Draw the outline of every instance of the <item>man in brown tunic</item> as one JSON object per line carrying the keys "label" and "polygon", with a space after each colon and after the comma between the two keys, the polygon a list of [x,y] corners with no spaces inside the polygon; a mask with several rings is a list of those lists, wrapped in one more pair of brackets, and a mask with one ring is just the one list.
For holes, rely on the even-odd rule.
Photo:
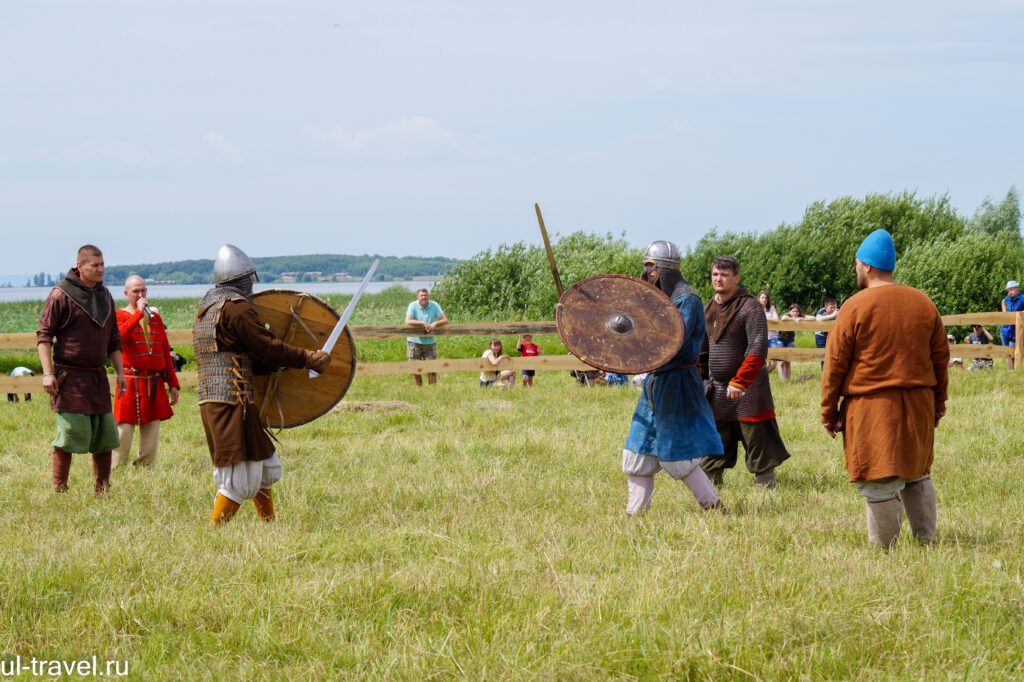
{"label": "man in brown tunic", "polygon": [[885,230],[877,230],[864,241],[857,253],[856,268],[859,291],[844,304],[828,336],[821,392],[821,420],[830,437],[842,431],[848,476],[866,500],[868,535],[871,543],[889,548],[899,536],[904,508],[914,536],[923,543],[936,540],[936,492],[929,474],[933,458],[934,431],[946,410],[949,350],[942,321],[932,301],[921,291],[893,282],[892,273],[896,259],[892,239]]}
{"label": "man in brown tunic", "polygon": [[230,520],[245,499],[253,499],[258,517],[266,522],[274,519],[271,486],[281,478],[282,466],[253,401],[252,379],[254,372],[270,371],[279,367],[309,368],[321,373],[327,369],[331,357],[322,351],[309,351],[281,342],[260,323],[251,301],[255,270],[251,260],[237,247],[225,244],[218,253],[214,267],[216,285],[200,302],[193,331],[199,381],[198,387],[200,411],[212,460],[218,491],[210,526],[220,525]]}
{"label": "man in brown tunic", "polygon": [[109,358],[117,374],[117,391],[119,395],[127,389],[122,361],[121,340],[116,321],[112,296],[102,283],[104,268],[103,255],[96,246],[86,245],[79,249],[75,266],[51,292],[44,306],[37,335],[37,347],[43,372],[43,389],[50,395],[51,409],[56,413],[57,435],[54,441],[52,472],[55,489],[59,492],[66,492],[73,453],[92,452],[96,493],[102,492],[109,484],[111,452],[120,443],[111,408],[110,389],[105,367]]}
{"label": "man in brown tunic", "polygon": [[705,378],[705,393],[710,404],[724,451],[723,456],[708,456],[700,463],[715,487],[721,486],[725,470],[736,466],[739,442],[743,442],[746,468],[754,477],[755,484],[767,489],[776,488],[776,467],[790,457],[779,430],[765,362],[768,349],[768,334],[766,318],[760,305],[739,282],[739,262],[732,256],[719,256],[712,262],[711,279],[715,294],[705,305],[706,330],[700,361]]}

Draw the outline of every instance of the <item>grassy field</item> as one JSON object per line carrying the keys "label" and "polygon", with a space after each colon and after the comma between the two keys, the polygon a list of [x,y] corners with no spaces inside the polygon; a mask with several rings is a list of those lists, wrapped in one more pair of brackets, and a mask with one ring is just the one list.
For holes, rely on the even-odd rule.
{"label": "grassy field", "polygon": [[[953,372],[949,413],[938,433],[934,474],[939,498],[939,543],[923,549],[905,534],[891,553],[867,546],[862,501],[845,479],[841,447],[818,426],[818,365],[797,364],[792,373],[815,375],[804,383],[773,384],[782,433],[794,457],[779,472],[779,490],[765,493],[741,469],[728,472],[721,494],[732,512],[727,518],[701,512],[683,485],[660,474],[651,512],[631,522],[624,517],[625,485],[618,458],[637,394],[629,389],[579,388],[565,372],[539,374],[535,390],[483,390],[471,374],[444,375],[438,386],[416,390],[408,377],[356,377],[344,403],[366,403],[367,409],[335,413],[280,435],[285,477],[276,487],[277,524],[259,525],[250,504],[221,530],[206,528],[215,490],[194,391],[184,390],[176,417],[162,425],[160,459],[152,471],[117,470],[107,497],[93,497],[88,455],[75,456],[69,495],[50,492],[50,445],[55,421],[44,400],[5,405],[0,412],[0,472],[6,484],[0,508],[0,658],[119,661],[134,679],[422,679],[426,678],[531,679],[1019,679],[1024,676],[1022,557],[1024,455],[1017,427],[1022,375],[1005,371]],[[360,305],[354,324],[396,324],[410,297],[404,290],[370,296]],[[3,331],[33,331],[40,312],[30,304],[0,305]],[[358,342],[359,358],[377,361],[402,359],[404,341]],[[196,300],[159,301],[171,327],[188,327]],[[485,338],[441,339],[447,358],[480,355]],[[5,351],[0,363],[32,362],[34,353]],[[564,352],[555,336],[540,338],[546,353]],[[799,345],[814,345],[810,334],[800,334]],[[408,409],[383,409],[398,400]]]}
{"label": "grassy field", "polygon": [[[950,413],[938,432],[934,474],[939,496],[939,543],[924,549],[904,535],[891,553],[876,551],[865,542],[863,503],[845,480],[841,450],[817,425],[818,382],[773,385],[783,434],[794,457],[780,470],[778,491],[756,490],[744,470],[727,473],[723,494],[730,516],[702,513],[681,484],[659,475],[652,511],[636,521],[624,518],[625,484],[618,459],[636,394],[628,389],[578,388],[566,373],[540,373],[533,391],[480,390],[473,375],[444,375],[437,387],[415,390],[409,377],[356,379],[345,402],[405,401],[410,411],[342,411],[281,435],[285,477],[276,488],[277,524],[259,525],[250,504],[221,530],[206,528],[215,491],[194,392],[185,390],[175,418],[163,424],[160,459],[153,471],[116,470],[108,496],[93,498],[88,455],[75,457],[69,495],[54,496],[49,481],[53,417],[42,399],[0,410],[0,472],[5,483],[0,512],[0,658],[127,660],[132,679],[759,679],[1018,679],[1024,676],[1021,647],[1024,591],[1021,581],[1024,490],[1018,473],[1024,466],[1018,427],[1021,375],[1000,370],[953,374]],[[794,367],[794,373],[818,373],[811,364]]]}

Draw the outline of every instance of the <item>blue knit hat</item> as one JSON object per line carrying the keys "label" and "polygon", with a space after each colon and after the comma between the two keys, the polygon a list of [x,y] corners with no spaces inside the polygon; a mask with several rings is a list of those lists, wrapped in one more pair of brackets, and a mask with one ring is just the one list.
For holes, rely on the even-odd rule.
{"label": "blue knit hat", "polygon": [[896,256],[894,244],[891,236],[885,229],[878,229],[870,234],[862,243],[856,252],[856,256],[862,263],[884,271],[893,271],[896,263]]}

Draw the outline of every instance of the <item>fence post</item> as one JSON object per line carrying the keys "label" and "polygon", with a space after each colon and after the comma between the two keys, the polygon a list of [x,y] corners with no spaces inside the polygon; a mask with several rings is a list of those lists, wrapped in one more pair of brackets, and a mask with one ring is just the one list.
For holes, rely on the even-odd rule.
{"label": "fence post", "polygon": [[1014,370],[1022,369],[1022,361],[1024,361],[1024,312],[1015,312],[1015,335],[1014,360]]}

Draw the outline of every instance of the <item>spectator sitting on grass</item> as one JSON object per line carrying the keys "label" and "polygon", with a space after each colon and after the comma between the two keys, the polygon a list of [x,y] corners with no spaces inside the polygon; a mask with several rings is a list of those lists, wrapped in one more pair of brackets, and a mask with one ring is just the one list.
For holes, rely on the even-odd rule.
{"label": "spectator sitting on grass", "polygon": [[[835,319],[838,314],[838,302],[833,298],[827,298],[824,302],[824,306],[815,314],[815,320],[820,321],[831,321]],[[824,331],[816,331],[814,335],[817,348],[821,349],[825,348],[827,340],[828,333]],[[824,363],[822,361],[821,369]]]}
{"label": "spectator sitting on grass", "polygon": [[[799,322],[803,320],[815,320],[814,316],[805,316],[801,306],[797,303],[791,303],[786,314],[781,317],[781,321],[788,321]],[[784,331],[779,333],[779,339],[782,347],[789,348],[795,347],[795,331]],[[784,381],[789,381],[791,374],[791,363],[788,361],[780,361],[779,366],[779,372],[780,378]]]}
{"label": "spectator sitting on grass", "polygon": [[[770,296],[767,291],[761,290],[758,295],[758,301],[765,313],[766,321],[771,322],[775,322],[779,321],[779,317],[774,306],[771,303]],[[769,349],[782,347],[779,337],[779,332],[769,329],[768,334],[768,345]],[[778,366],[778,361],[774,360],[767,360],[765,365],[769,374]]]}
{"label": "spectator sitting on grass", "polygon": [[[964,338],[964,343],[968,343],[978,345],[987,345],[993,342],[993,337],[982,325],[972,325],[972,333]],[[969,370],[991,369],[994,365],[992,358],[973,358]]]}
{"label": "spectator sitting on grass", "polygon": [[[951,355],[949,362],[949,367],[956,367],[963,368],[963,358],[959,357],[952,357]],[[954,335],[948,333],[947,340],[949,345],[952,346],[956,343],[956,339]]]}
{"label": "spectator sitting on grass", "polygon": [[[501,359],[511,357],[503,352],[503,346],[501,340],[495,337],[491,339],[489,348],[485,350],[481,357],[488,360],[491,364],[497,366]],[[481,371],[479,378],[479,385],[482,387],[489,387],[494,386],[496,382],[503,379],[504,372],[496,370],[492,371]],[[512,372],[513,376],[514,382],[514,372]]]}

